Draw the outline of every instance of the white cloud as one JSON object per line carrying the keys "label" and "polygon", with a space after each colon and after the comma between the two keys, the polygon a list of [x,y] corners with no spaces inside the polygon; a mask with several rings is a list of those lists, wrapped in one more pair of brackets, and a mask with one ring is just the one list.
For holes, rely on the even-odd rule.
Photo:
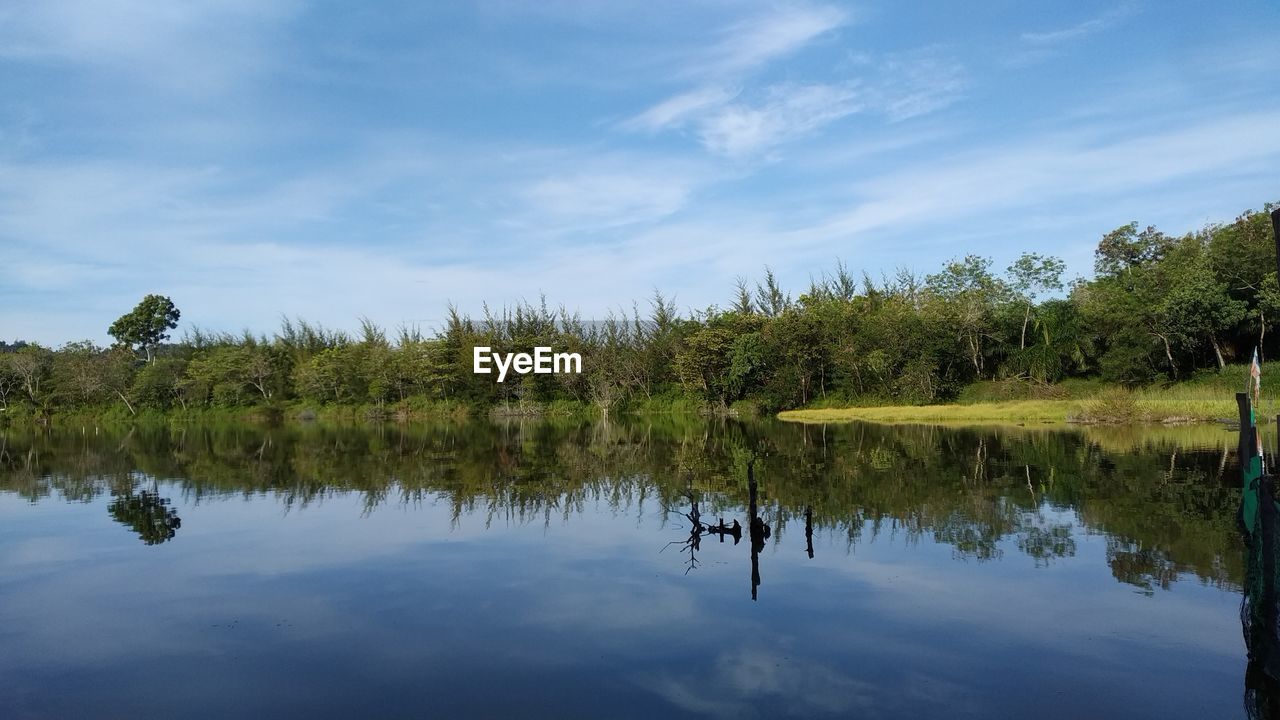
{"label": "white cloud", "polygon": [[617,172],[548,177],[535,183],[527,192],[527,199],[537,213],[565,223],[590,222],[595,227],[613,227],[656,220],[675,213],[685,205],[691,191],[691,178],[684,174],[658,172],[647,174]]}
{"label": "white cloud", "polygon": [[722,107],[734,98],[737,94],[722,87],[704,87],[670,97],[636,116],[622,123],[623,129],[636,130],[657,131],[681,125],[700,113]]}
{"label": "white cloud", "polygon": [[741,103],[728,104],[703,117],[698,132],[701,141],[710,151],[729,156],[743,156],[808,133],[862,109],[855,86],[818,85],[771,87],[764,101],[756,105]]}
{"label": "white cloud", "polygon": [[1261,168],[1280,152],[1280,138],[1268,130],[1280,125],[1280,109],[1202,121],[1196,125],[1159,133],[1121,139],[1100,140],[1083,130],[1071,135],[983,149],[925,166],[919,166],[866,180],[858,185],[859,202],[850,210],[824,223],[797,231],[794,237],[810,242],[862,233],[890,226],[905,227],[929,218],[957,217],[1081,196],[1096,197],[1144,191],[1178,180],[1226,171],[1237,172]]}
{"label": "white cloud", "polygon": [[899,56],[890,56],[882,62],[876,75],[879,79],[873,92],[872,104],[892,121],[899,121],[933,112],[949,105],[959,98],[966,85],[964,68],[957,63],[944,60],[929,51]]}
{"label": "white cloud", "polygon": [[848,23],[848,14],[834,7],[789,5],[731,24],[721,31],[722,39],[707,50],[698,51],[685,60],[682,76],[700,83],[692,89],[675,94],[620,124],[623,130],[654,132],[693,126],[701,143],[712,152],[730,156],[742,156],[799,136],[857,110],[854,83],[791,82],[773,84],[747,98],[740,88],[744,78],[772,61],[798,52],[824,35]]}
{"label": "white cloud", "polygon": [[827,6],[783,6],[766,13],[733,24],[723,31],[723,39],[710,49],[697,71],[719,76],[735,74],[754,69],[772,60],[794,53],[822,35],[847,23],[850,18],[843,10]]}
{"label": "white cloud", "polygon": [[754,155],[811,133],[850,115],[871,112],[896,122],[939,110],[956,101],[966,85],[962,66],[940,59],[934,51],[924,51],[859,62],[868,81],[856,78],[833,83],[776,83],[757,93],[731,92],[718,88],[703,88],[671,97],[623,123],[622,129],[657,131],[692,127],[700,143],[712,153],[737,158]]}
{"label": "white cloud", "polygon": [[1106,30],[1114,26],[1134,12],[1134,7],[1127,5],[1123,5],[1106,12],[1096,17],[1066,28],[1048,31],[1032,32],[1024,32],[1020,37],[1024,42],[1034,45],[1051,45],[1081,38]]}
{"label": "white cloud", "polygon": [[723,31],[724,38],[707,51],[692,52],[682,76],[696,85],[662,100],[616,125],[624,131],[655,132],[692,129],[692,134],[710,153],[742,159],[808,134],[849,115],[872,110],[894,122],[935,111],[954,102],[965,85],[962,65],[944,61],[938,51],[928,48],[907,53],[892,53],[877,57],[863,53],[842,61],[832,60],[828,66],[817,65],[809,74],[823,79],[792,79],[752,87],[748,79],[770,62],[802,50],[830,32],[847,24],[851,18],[843,11],[829,7],[788,6],[732,24]]}
{"label": "white cloud", "polygon": [[679,673],[642,674],[635,681],[684,711],[711,717],[733,717],[752,716],[756,705],[788,697],[791,710],[801,714],[841,715],[849,716],[887,705],[886,690],[866,681],[837,671],[816,662],[786,656],[797,650],[741,646],[725,650]]}
{"label": "white cloud", "polygon": [[0,243],[8,264],[3,291],[25,301],[0,303],[0,327],[11,336],[58,344],[72,337],[104,338],[105,325],[147,291],[170,295],[184,312],[183,327],[269,330],[279,314],[298,315],[333,326],[348,327],[362,314],[390,327],[405,322],[435,327],[450,299],[469,311],[548,293],[556,300],[584,303],[592,311],[651,293],[655,275],[637,275],[622,283],[611,270],[623,263],[635,270],[656,261],[655,274],[669,267],[667,257],[650,258],[643,248],[615,243],[684,209],[698,190],[725,176],[692,162],[626,154],[592,155],[569,151],[493,151],[481,162],[463,163],[457,157],[479,157],[474,148],[409,149],[407,142],[351,160],[317,164],[305,170],[259,178],[232,168],[195,168],[151,162],[62,159],[0,163]]}
{"label": "white cloud", "polygon": [[138,83],[190,94],[204,94],[225,90],[244,75],[257,72],[270,60],[265,31],[292,17],[300,9],[297,0],[194,0],[178,3],[155,3],[144,0],[48,0],[11,5],[0,17],[0,60],[73,65],[93,71],[104,71],[127,77]]}

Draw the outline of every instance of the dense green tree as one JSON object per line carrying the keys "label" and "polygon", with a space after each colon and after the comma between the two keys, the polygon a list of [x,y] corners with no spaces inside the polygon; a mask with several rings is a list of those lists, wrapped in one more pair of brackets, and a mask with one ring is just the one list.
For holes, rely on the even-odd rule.
{"label": "dense green tree", "polygon": [[294,382],[300,397],[323,402],[353,403],[365,401],[369,387],[368,380],[356,373],[363,355],[359,348],[349,345],[325,349],[295,369]]}
{"label": "dense green tree", "polygon": [[584,355],[584,387],[575,387],[580,376],[563,375],[562,384],[569,395],[577,399],[584,397],[597,407],[604,417],[608,417],[611,411],[636,389],[635,366],[631,359],[635,354],[635,339],[632,334],[632,326],[626,317],[621,317],[611,312],[600,324],[589,331],[575,323],[568,323],[569,334],[581,337],[582,341],[576,342],[568,338],[564,348],[565,352],[578,352]]}
{"label": "dense green tree", "polygon": [[785,311],[791,308],[792,302],[791,297],[783,291],[772,270],[766,266],[764,281],[757,285],[755,293],[755,307],[758,312],[769,317],[778,317]]}
{"label": "dense green tree", "polygon": [[169,338],[167,331],[176,327],[181,314],[168,297],[149,293],[133,310],[117,319],[110,327],[108,333],[124,346],[137,347],[143,351],[148,362],[152,362],[154,349],[159,343]]}
{"label": "dense green tree", "polygon": [[637,361],[634,368],[636,385],[646,398],[650,398],[657,393],[676,384],[678,379],[674,363],[691,325],[681,322],[674,299],[664,295],[656,289],[650,300],[650,310],[647,320],[641,320],[638,310],[633,311],[633,324],[636,341],[639,346]]}
{"label": "dense green tree", "polygon": [[1095,254],[1095,271],[1101,277],[1110,277],[1120,275],[1130,275],[1137,269],[1147,267],[1160,261],[1169,250],[1172,244],[1172,239],[1150,226],[1139,233],[1138,223],[1132,222],[1105,235],[1100,242]]}
{"label": "dense green tree", "polygon": [[966,347],[976,378],[985,378],[987,349],[990,342],[995,340],[993,319],[996,306],[1008,297],[1008,287],[990,272],[991,259],[970,255],[962,259],[949,262],[942,272],[927,277],[926,288],[944,302],[934,307],[942,315]]}
{"label": "dense green tree", "polygon": [[480,346],[493,346],[493,339],[483,332],[471,318],[462,314],[454,307],[450,305],[440,348],[440,366],[445,379],[442,385],[442,393],[445,399],[456,400],[466,403],[480,403],[491,402],[496,394],[492,377],[473,373],[473,348]]}
{"label": "dense green tree", "polygon": [[1220,336],[1234,330],[1246,317],[1248,308],[1244,301],[1233,299],[1226,286],[1214,277],[1205,257],[1201,255],[1193,259],[1174,276],[1165,281],[1167,289],[1163,309],[1179,345],[1193,353],[1207,341],[1212,350],[1219,370],[1226,366]]}
{"label": "dense green tree", "polygon": [[1276,248],[1269,215],[1275,206],[1269,203],[1262,212],[1246,211],[1230,224],[1210,227],[1202,233],[1208,246],[1209,261],[1216,279],[1225,285],[1232,299],[1246,303],[1248,310],[1238,341],[1264,347],[1268,328],[1280,317],[1280,309],[1275,301]]}
{"label": "dense green tree", "polygon": [[12,352],[0,353],[0,410],[7,410],[11,401],[15,398],[22,386],[22,380],[12,365]]}
{"label": "dense green tree", "polygon": [[88,406],[110,404],[118,400],[133,414],[134,407],[127,394],[133,384],[134,368],[136,361],[131,351],[125,348],[102,349],[87,341],[66,344],[53,357],[50,370],[50,381],[54,394],[62,405],[81,405]]}
{"label": "dense green tree", "polygon": [[57,394],[68,404],[80,404],[91,405],[101,403],[106,390],[101,365],[98,360],[103,351],[88,341],[67,343],[53,357],[51,376]]}
{"label": "dense green tree", "polygon": [[234,406],[248,403],[255,395],[250,379],[251,364],[256,348],[243,345],[218,345],[196,355],[188,363],[184,377],[180,385],[182,392],[190,401],[201,405]]}
{"label": "dense green tree", "polygon": [[733,350],[740,329],[755,324],[755,316],[742,316],[734,314],[712,316],[704,325],[690,321],[690,330],[683,335],[683,341],[675,359],[676,372],[685,389],[704,399],[725,407],[737,397],[736,392],[739,388],[731,381],[728,372],[734,361]]}
{"label": "dense green tree", "polygon": [[402,334],[390,359],[390,376],[391,389],[390,400],[403,401],[415,395],[422,395],[442,400],[441,390],[446,377],[439,361],[441,342],[434,340],[427,340],[417,334]]}
{"label": "dense green tree", "polygon": [[1011,351],[1006,362],[1009,373],[1016,376],[1024,376],[1040,382],[1055,382],[1071,374],[1082,374],[1087,371],[1093,353],[1080,311],[1076,303],[1069,300],[1049,300],[1038,306],[1028,342],[1024,347]]}
{"label": "dense green tree", "polygon": [[1250,317],[1256,317],[1258,326],[1257,346],[1261,348],[1265,347],[1267,329],[1273,325],[1276,319],[1280,317],[1280,282],[1277,281],[1277,272],[1270,272],[1264,278],[1259,286]]}
{"label": "dense green tree", "polygon": [[760,330],[764,341],[765,356],[758,361],[763,365],[767,375],[763,389],[764,399],[770,409],[777,409],[805,404],[816,397],[825,395],[825,380],[830,359],[826,342],[817,316],[789,308]]}
{"label": "dense green tree", "polygon": [[1065,270],[1065,264],[1058,258],[1042,256],[1036,253],[1024,253],[1008,268],[1009,286],[1025,307],[1021,329],[1019,349],[1025,349],[1027,328],[1031,320],[1037,297],[1047,291],[1057,291],[1063,289],[1062,274]]}
{"label": "dense green tree", "polygon": [[170,357],[160,357],[140,368],[136,374],[130,394],[139,405],[159,409],[168,409],[176,403],[184,408],[186,407],[186,396],[183,392],[182,381],[186,374],[188,361],[182,358]]}
{"label": "dense green tree", "polygon": [[1168,284],[1178,275],[1162,261],[1175,249],[1175,241],[1151,227],[1139,234],[1136,223],[1130,223],[1104,236],[1095,253],[1095,265],[1098,275],[1094,282],[1077,286],[1073,295],[1080,304],[1100,350],[1099,364],[1103,377],[1109,380],[1133,384],[1148,382],[1161,375],[1176,376],[1180,367],[1176,353],[1180,338],[1174,306],[1167,301]]}
{"label": "dense green tree", "polygon": [[43,405],[47,402],[46,387],[53,363],[53,352],[35,343],[26,345],[8,356],[8,368],[18,379],[19,384],[28,401],[36,405]]}

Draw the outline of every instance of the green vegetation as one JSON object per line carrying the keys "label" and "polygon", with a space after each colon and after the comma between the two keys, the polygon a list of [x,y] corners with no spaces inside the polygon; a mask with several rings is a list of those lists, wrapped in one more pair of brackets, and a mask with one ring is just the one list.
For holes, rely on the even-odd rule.
{"label": "green vegetation", "polygon": [[782,420],[823,423],[859,420],[888,423],[977,424],[1060,423],[1081,412],[1083,401],[1065,400],[1017,400],[972,404],[948,404],[917,406],[882,406],[835,408],[819,408],[784,411],[778,415]]}
{"label": "green vegetation", "polygon": [[127,348],[137,346],[145,353],[147,362],[151,362],[153,358],[152,352],[157,345],[169,337],[167,331],[176,327],[181,314],[169,298],[153,294],[149,294],[129,313],[120,317],[109,328],[108,333],[117,340],[119,344]]}
{"label": "green vegetation", "polygon": [[[1234,395],[1245,388],[1248,365],[1238,364],[1218,370],[1205,371],[1176,383],[1157,383],[1143,387],[1131,388],[1098,380],[1069,380],[1053,385],[1014,380],[978,382],[964,388],[954,403],[914,406],[813,407],[782,412],[778,415],[785,420],[804,422],[845,422],[855,420],[896,423],[948,423],[969,424],[1070,423],[1097,424],[1153,423],[1176,424],[1195,422],[1234,421],[1237,412]],[[1265,397],[1259,412],[1259,422],[1267,423],[1280,409],[1280,403],[1269,406]],[[1280,377],[1279,363],[1263,363],[1263,377]]]}
{"label": "green vegetation", "polygon": [[[109,329],[120,344],[103,350],[88,342],[69,343],[57,351],[23,342],[0,347],[0,417],[45,421],[55,416],[160,413],[277,417],[335,414],[368,419],[408,419],[442,413],[497,412],[505,415],[693,411],[748,414],[803,407],[857,407],[843,416],[887,419],[1160,421],[1232,417],[1231,392],[1244,387],[1241,364],[1257,346],[1268,356],[1280,352],[1280,339],[1271,330],[1280,316],[1280,292],[1267,212],[1247,212],[1233,222],[1176,237],[1131,223],[1103,236],[1097,248],[1094,279],[1063,283],[1061,260],[1027,252],[998,275],[989,259],[968,255],[923,278],[901,270],[892,279],[855,278],[842,263],[794,299],[769,271],[755,287],[740,279],[731,304],[681,315],[672,300],[657,292],[647,307],[589,322],[565,310],[525,304],[475,319],[451,309],[445,327],[432,337],[404,327],[393,337],[366,320],[355,336],[286,318],[272,337],[191,330],[176,344],[161,344],[180,315],[169,299],[151,294]],[[472,348],[486,345],[498,353],[529,352],[538,345],[583,355],[583,374],[512,376],[502,383],[472,372]],[[974,404],[984,399],[998,401],[984,411]],[[826,410],[808,417],[837,417]]]}

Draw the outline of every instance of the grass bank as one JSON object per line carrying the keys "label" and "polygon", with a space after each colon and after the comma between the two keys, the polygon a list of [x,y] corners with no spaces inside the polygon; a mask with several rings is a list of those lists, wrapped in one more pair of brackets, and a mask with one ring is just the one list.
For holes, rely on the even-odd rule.
{"label": "grass bank", "polygon": [[1016,401],[914,406],[885,406],[799,409],[781,412],[778,416],[782,420],[820,423],[843,422],[858,420],[887,423],[949,423],[966,424],[981,423],[1004,424],[1029,423],[1063,423],[1080,409],[1081,401],[1053,400],[1024,400]]}
{"label": "grass bank", "polygon": [[[1179,424],[1233,421],[1236,417],[1235,393],[1244,390],[1247,368],[1239,364],[1214,373],[1203,373],[1182,382],[1133,389],[1092,381],[1072,381],[1058,385],[1048,385],[1008,381],[977,383],[965,389],[954,403],[917,406],[884,405],[835,407],[813,407],[782,412],[778,417],[790,421],[824,423],[860,420],[887,423],[1026,424],[1078,423],[1083,424]],[[1257,414],[1264,423],[1280,411],[1280,400],[1267,400],[1265,378],[1280,378],[1280,363],[1269,363],[1263,368],[1264,386],[1263,403]]]}

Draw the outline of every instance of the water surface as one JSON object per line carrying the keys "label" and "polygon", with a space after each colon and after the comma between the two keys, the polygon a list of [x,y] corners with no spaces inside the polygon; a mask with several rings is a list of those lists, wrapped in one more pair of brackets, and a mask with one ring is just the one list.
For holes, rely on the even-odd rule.
{"label": "water surface", "polygon": [[[1239,492],[1232,434],[1216,429],[1143,433],[645,421],[613,424],[489,423],[355,429],[220,427],[0,431],[0,715],[7,717],[511,717],[1244,717],[1245,661],[1239,615],[1244,553],[1234,524]],[[748,466],[755,481],[755,537]]]}

